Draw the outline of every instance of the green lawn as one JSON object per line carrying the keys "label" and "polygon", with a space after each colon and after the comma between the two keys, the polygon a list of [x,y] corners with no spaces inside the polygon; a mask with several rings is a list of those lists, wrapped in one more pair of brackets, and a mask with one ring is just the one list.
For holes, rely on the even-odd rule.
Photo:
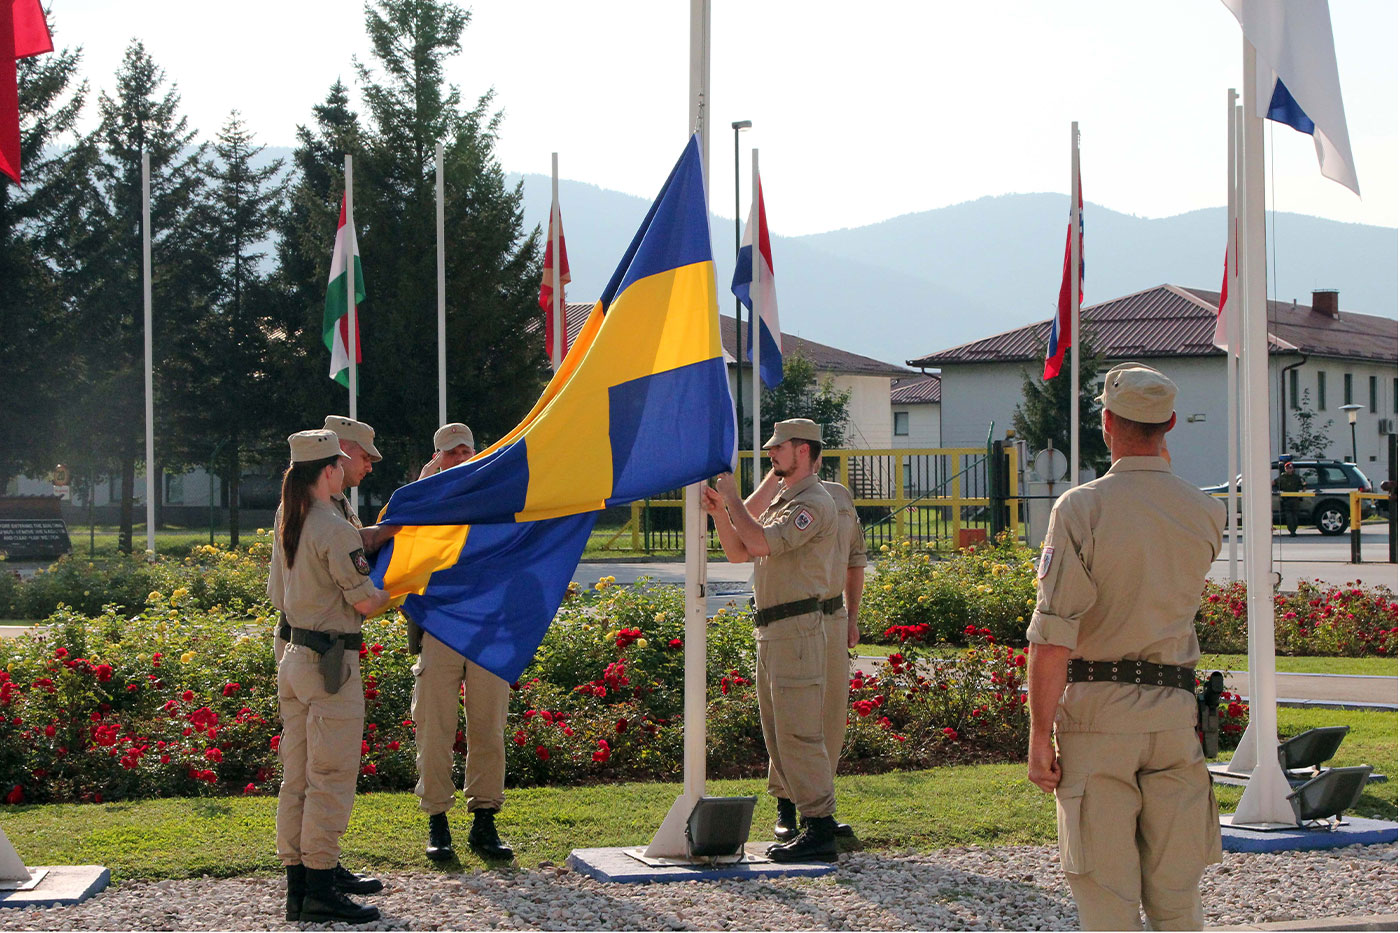
{"label": "green lawn", "polygon": [[[174,799],[128,803],[4,807],[4,831],[28,864],[104,864],[117,880],[226,876],[278,870],[273,851],[275,798]],[[968,845],[1044,844],[1055,840],[1054,801],[1024,779],[1024,764],[1004,764],[839,777],[840,816],[853,824],[866,848],[902,850]],[[624,784],[565,788],[554,787],[511,790],[499,822],[503,836],[515,846],[520,866],[534,867],[545,861],[560,864],[574,847],[645,845],[681,789],[679,784]],[[484,865],[464,844],[470,817],[460,805],[449,812],[461,861],[434,867],[422,855],[427,823],[411,793],[385,793],[360,796],[345,838],[344,860],[352,867],[383,871],[459,872]],[[1353,726],[1336,764],[1370,763],[1392,779],[1369,788],[1356,812],[1365,816],[1396,819],[1396,713],[1279,710],[1281,730],[1288,735],[1321,724]],[[709,782],[710,795],[754,794],[760,796],[751,839],[767,839],[774,811],[761,779]],[[1216,789],[1224,808],[1232,809],[1242,792],[1234,787]]]}
{"label": "green lawn", "polygon": [[[1397,659],[1393,657],[1343,658],[1329,657],[1288,657],[1278,656],[1276,660],[1276,670],[1281,673],[1317,673],[1346,675],[1397,676]],[[1203,656],[1197,668],[1244,671],[1248,669],[1247,656],[1230,654],[1209,654]],[[863,642],[856,646],[856,653],[863,656],[883,657],[900,650],[899,645],[883,645]],[[947,648],[951,652],[959,649]]]}

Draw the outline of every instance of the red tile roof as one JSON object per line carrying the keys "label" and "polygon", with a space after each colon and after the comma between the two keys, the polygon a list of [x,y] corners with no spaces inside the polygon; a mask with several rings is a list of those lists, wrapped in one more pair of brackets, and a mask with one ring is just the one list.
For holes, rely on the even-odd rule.
{"label": "red tile roof", "polygon": [[890,400],[892,405],[941,403],[941,377],[937,375],[892,378]]}
{"label": "red tile roof", "polygon": [[[1084,308],[1081,324],[1096,350],[1111,359],[1224,355],[1212,343],[1219,292],[1163,285]],[[1302,352],[1311,356],[1397,362],[1397,321],[1392,319],[1343,311],[1337,319],[1312,311],[1310,306],[1271,300],[1268,305],[1270,352]],[[1047,320],[908,361],[910,366],[921,367],[966,363],[1043,360],[1050,324]]]}

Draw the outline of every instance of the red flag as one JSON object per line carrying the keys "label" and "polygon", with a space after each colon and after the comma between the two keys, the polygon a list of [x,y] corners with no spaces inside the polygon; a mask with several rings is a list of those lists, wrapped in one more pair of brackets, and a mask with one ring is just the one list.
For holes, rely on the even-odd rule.
{"label": "red flag", "polygon": [[[1238,243],[1227,243],[1224,264],[1224,269],[1217,313],[1217,320],[1212,342],[1216,346],[1223,350],[1228,349],[1228,335],[1227,320],[1224,314],[1228,296],[1228,286],[1231,278],[1230,261],[1232,253],[1237,251]],[[1236,268],[1239,260],[1236,256]]]}
{"label": "red flag", "polygon": [[559,272],[561,317],[565,317],[562,339],[562,354],[568,354],[567,320],[564,311],[565,298],[563,286],[570,282],[569,265],[559,206],[556,202],[552,205],[549,235],[546,240],[543,274],[538,304],[545,313],[546,351],[553,360],[555,345],[553,310],[553,271],[554,267],[553,246],[554,231],[558,231],[560,254]]}
{"label": "red flag", "polygon": [[[1049,380],[1059,375],[1065,355],[1071,344],[1071,238],[1073,234],[1072,219],[1067,230],[1061,289],[1059,293],[1056,317],[1052,321],[1048,339],[1043,379]],[[1078,279],[1079,297],[1081,304],[1083,297],[1084,265],[1083,242],[1083,202],[1081,185],[1079,195],[1079,254],[1080,262]]]}
{"label": "red flag", "polygon": [[0,0],[0,171],[12,178],[17,184],[21,182],[19,115],[16,60],[52,51],[52,41],[39,0]]}

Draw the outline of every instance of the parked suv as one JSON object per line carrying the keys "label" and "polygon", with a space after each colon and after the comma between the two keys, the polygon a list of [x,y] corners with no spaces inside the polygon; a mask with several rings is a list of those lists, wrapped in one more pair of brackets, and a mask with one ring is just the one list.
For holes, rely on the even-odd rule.
{"label": "parked suv", "polygon": [[[1354,490],[1369,492],[1373,490],[1372,484],[1356,464],[1337,460],[1293,459],[1295,472],[1303,481],[1303,491],[1314,493],[1316,498],[1299,500],[1299,523],[1313,523],[1323,535],[1341,535],[1350,525],[1350,492]],[[1277,477],[1282,461],[1276,461],[1271,464],[1273,479],[1272,511],[1274,523],[1282,523],[1281,498],[1277,491]],[[1372,500],[1362,499],[1361,512],[1363,520],[1373,514]],[[1204,487],[1202,491],[1212,494],[1228,492],[1227,483],[1210,487]],[[1236,481],[1242,483],[1242,477]]]}

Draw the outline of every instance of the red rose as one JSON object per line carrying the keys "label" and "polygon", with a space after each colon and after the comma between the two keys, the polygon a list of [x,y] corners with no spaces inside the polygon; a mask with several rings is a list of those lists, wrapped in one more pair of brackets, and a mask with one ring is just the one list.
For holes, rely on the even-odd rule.
{"label": "red rose", "polygon": [[270,740],[270,744],[271,750],[275,752],[279,751],[280,741],[280,735],[273,735]]}
{"label": "red rose", "polygon": [[213,762],[218,763],[222,762],[223,758],[222,751],[216,747],[212,747],[205,750],[204,755],[205,758]]}
{"label": "red rose", "polygon": [[15,784],[5,798],[5,803],[13,805],[17,805],[23,802],[23,793],[22,788],[19,784]]}
{"label": "red rose", "polygon": [[396,740],[395,740],[388,743],[386,747],[392,751],[397,751],[400,747],[400,743]]}
{"label": "red rose", "polygon": [[162,754],[160,757],[160,763],[164,764],[168,764],[171,760],[169,754]]}
{"label": "red rose", "polygon": [[366,762],[361,770],[361,774],[366,775],[373,775],[377,774],[377,768],[374,762]]}
{"label": "red rose", "polygon": [[615,724],[615,732],[620,734],[626,731],[628,727],[628,720],[624,718],[619,718]]}
{"label": "red rose", "polygon": [[61,659],[67,656],[69,651],[64,647],[57,647],[54,652],[54,657],[57,659]]}
{"label": "red rose", "polygon": [[54,737],[56,730],[54,724],[50,724],[46,726],[44,731],[46,736],[50,738]]}
{"label": "red rose", "polygon": [[257,789],[255,784],[250,782],[245,787],[243,790],[243,795],[251,795],[257,793]]}
{"label": "red rose", "polygon": [[194,694],[192,690],[187,690],[182,693],[181,698],[185,703],[192,702],[194,698]]}
{"label": "red rose", "polygon": [[518,746],[524,746],[527,741],[527,737],[525,731],[519,730],[514,733],[513,740]]}
{"label": "red rose", "polygon": [[538,745],[536,749],[536,756],[542,761],[548,760],[550,756],[549,750],[543,745]]}
{"label": "red rose", "polygon": [[955,742],[958,738],[958,734],[956,730],[951,727],[945,727],[942,731],[943,735]]}
{"label": "red rose", "polygon": [[361,747],[361,755],[364,756],[370,753],[370,747],[367,741],[362,740]]}
{"label": "red rose", "polygon": [[98,681],[106,683],[111,680],[113,675],[113,670],[112,666],[105,664],[98,664],[94,669],[94,675]]}
{"label": "red rose", "polygon": [[382,644],[374,643],[370,648],[370,652],[376,657],[380,655],[384,649]]}
{"label": "red rose", "polygon": [[222,691],[222,695],[226,697],[233,696],[241,687],[240,683],[230,682],[225,684]]}

